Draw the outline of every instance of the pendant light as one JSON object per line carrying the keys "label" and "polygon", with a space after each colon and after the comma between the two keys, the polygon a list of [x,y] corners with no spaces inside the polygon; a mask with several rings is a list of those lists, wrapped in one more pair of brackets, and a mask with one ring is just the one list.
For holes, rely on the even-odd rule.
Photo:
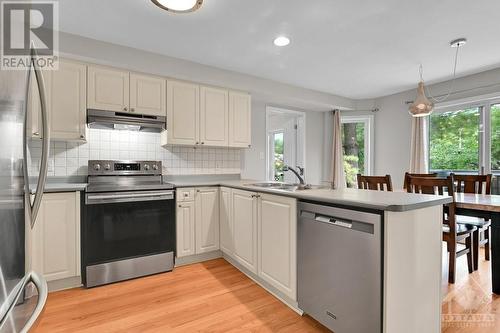
{"label": "pendant light", "polygon": [[177,13],[185,13],[192,12],[200,8],[203,3],[203,0],[151,0],[154,4],[161,8],[170,12]]}
{"label": "pendant light", "polygon": [[[414,117],[422,117],[427,116],[431,114],[434,108],[434,103],[429,100],[426,95],[425,91],[425,87],[423,77],[423,67],[421,64],[419,69],[420,75],[420,81],[417,88],[417,95],[414,101],[410,105],[408,110],[410,114]],[[456,72],[458,56],[459,48],[468,41],[464,38],[460,38],[450,42],[450,47],[456,48],[454,64],[453,75],[453,79],[451,83],[449,92],[441,98],[434,98],[428,90],[429,97],[435,102],[439,103],[445,101],[452,93],[456,77]]]}

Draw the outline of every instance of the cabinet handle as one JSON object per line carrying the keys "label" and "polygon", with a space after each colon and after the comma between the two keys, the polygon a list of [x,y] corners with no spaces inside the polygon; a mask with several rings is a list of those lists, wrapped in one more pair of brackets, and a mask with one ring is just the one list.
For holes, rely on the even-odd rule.
{"label": "cabinet handle", "polygon": [[200,143],[198,142],[194,143],[197,145]]}
{"label": "cabinet handle", "polygon": [[39,136],[40,135],[39,132],[33,132],[34,137],[35,136]]}
{"label": "cabinet handle", "polygon": [[131,112],[135,112],[135,108],[131,108],[130,110]]}
{"label": "cabinet handle", "polygon": [[126,110],[129,108],[125,107],[123,109],[124,111],[128,111]]}
{"label": "cabinet handle", "polygon": [[84,135],[80,135],[80,139],[85,139],[85,136]]}
{"label": "cabinet handle", "polygon": [[206,143],[202,142],[201,142],[202,145]]}
{"label": "cabinet handle", "polygon": [[249,143],[248,147],[250,148],[251,146]]}

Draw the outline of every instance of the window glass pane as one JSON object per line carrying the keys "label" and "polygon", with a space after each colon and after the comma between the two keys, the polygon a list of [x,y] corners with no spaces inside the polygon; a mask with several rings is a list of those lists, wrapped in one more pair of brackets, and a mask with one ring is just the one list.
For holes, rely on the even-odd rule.
{"label": "window glass pane", "polygon": [[496,104],[491,106],[491,167],[492,171],[500,171],[500,104]]}
{"label": "window glass pane", "polygon": [[273,137],[274,143],[274,177],[275,181],[284,181],[284,174],[283,170],[284,162],[283,158],[284,154],[284,137],[283,132],[278,132],[280,133],[275,133]]}
{"label": "window glass pane", "polygon": [[342,124],[342,139],[344,158],[344,166],[346,177],[347,187],[357,187],[356,175],[359,173],[361,174],[365,174],[365,122],[347,122]]}
{"label": "window glass pane", "polygon": [[465,171],[479,171],[479,120],[480,108],[472,108],[467,109],[440,113],[435,112],[430,117],[430,169],[434,171],[442,170]]}

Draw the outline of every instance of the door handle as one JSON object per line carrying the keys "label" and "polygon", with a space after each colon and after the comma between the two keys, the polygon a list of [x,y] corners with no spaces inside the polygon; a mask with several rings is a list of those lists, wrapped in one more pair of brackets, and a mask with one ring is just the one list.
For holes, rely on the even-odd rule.
{"label": "door handle", "polygon": [[[36,60],[38,56],[33,42],[31,42],[30,67],[33,66],[34,71],[39,93],[42,125],[42,131],[43,135],[42,140],[42,152],[41,161],[37,184],[35,196],[32,205],[31,203],[29,193],[29,180],[27,168],[27,143],[24,144],[24,161],[25,159],[24,172],[25,180],[27,191],[26,199],[31,228],[33,228],[36,222],[36,218],[40,207],[47,178],[48,162],[50,137],[48,121],[45,84]],[[25,127],[27,121],[25,117]]]}

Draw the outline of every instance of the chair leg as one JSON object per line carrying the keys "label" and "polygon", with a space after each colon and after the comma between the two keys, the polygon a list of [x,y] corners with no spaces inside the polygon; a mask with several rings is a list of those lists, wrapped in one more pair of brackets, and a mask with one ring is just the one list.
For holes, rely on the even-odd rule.
{"label": "chair leg", "polygon": [[484,236],[486,241],[485,246],[485,260],[488,261],[490,260],[490,242],[491,226],[488,226],[484,231]]}
{"label": "chair leg", "polygon": [[455,278],[456,258],[456,244],[452,244],[448,243],[449,259],[449,264],[448,281],[451,285],[455,283]]}
{"label": "chair leg", "polygon": [[467,261],[469,274],[473,272],[474,270],[474,261],[473,257],[474,257],[475,248],[473,245],[474,241],[470,238],[474,238],[473,234],[468,236],[465,241],[466,247],[467,249],[468,247],[469,251],[467,254]]}
{"label": "chair leg", "polygon": [[478,229],[472,233],[472,248],[471,248],[473,259],[473,267],[474,271],[477,270],[478,270],[479,250],[479,246],[480,230]]}

